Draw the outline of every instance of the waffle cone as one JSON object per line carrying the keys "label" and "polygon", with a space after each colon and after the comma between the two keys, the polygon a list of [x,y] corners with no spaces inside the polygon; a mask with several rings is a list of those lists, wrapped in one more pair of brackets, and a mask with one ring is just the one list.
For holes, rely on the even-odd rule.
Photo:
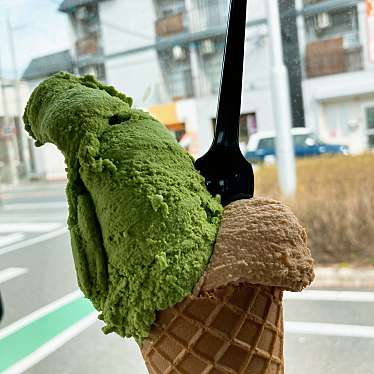
{"label": "waffle cone", "polygon": [[191,374],[229,374],[241,373],[262,374],[269,373],[280,374],[284,373],[283,349],[283,332],[282,289],[275,287],[247,284],[230,285],[196,296],[190,295],[181,302],[173,307],[160,312],[153,327],[149,338],[142,343],[141,351],[150,374],[166,374],[170,373]]}

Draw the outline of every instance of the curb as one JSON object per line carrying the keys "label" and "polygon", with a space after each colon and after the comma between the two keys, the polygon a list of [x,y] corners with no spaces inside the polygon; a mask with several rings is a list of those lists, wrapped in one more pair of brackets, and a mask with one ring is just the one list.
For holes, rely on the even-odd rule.
{"label": "curb", "polygon": [[370,289],[374,289],[374,268],[358,268],[354,269],[350,268],[337,268],[315,267],[315,279],[311,285],[311,287],[316,288],[351,288]]}

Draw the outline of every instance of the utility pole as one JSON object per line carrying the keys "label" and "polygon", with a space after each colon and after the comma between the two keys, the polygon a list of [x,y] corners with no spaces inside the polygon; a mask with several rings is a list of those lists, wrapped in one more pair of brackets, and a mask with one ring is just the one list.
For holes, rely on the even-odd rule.
{"label": "utility pole", "polygon": [[16,107],[16,115],[17,113],[15,124],[16,125],[18,149],[19,150],[20,168],[20,176],[26,178],[29,176],[29,171],[30,171],[27,154],[28,148],[27,140],[25,135],[23,123],[22,119],[23,115],[23,111],[22,107],[17,65],[16,55],[13,32],[10,20],[8,15],[6,20],[10,51],[12,67],[14,78],[15,97]]}
{"label": "utility pole", "polygon": [[[0,137],[0,156],[1,160],[0,171],[0,188],[1,186],[1,182],[10,183],[15,183],[18,181],[18,177],[16,167],[16,162],[15,151],[12,137],[12,133],[11,120],[9,115],[7,98],[6,93],[6,88],[3,77],[2,70],[1,55],[0,57],[0,90],[2,98],[3,116],[2,130],[3,134]],[[5,132],[10,130],[9,135]],[[0,203],[1,206],[1,200]]]}
{"label": "utility pole", "polygon": [[292,123],[293,127],[305,127],[305,119],[303,99],[302,82],[301,55],[300,54],[299,43],[295,4],[295,0],[279,0],[279,10],[282,15],[280,19],[283,53],[283,59],[288,71],[290,95],[291,101]]}
{"label": "utility pole", "polygon": [[275,124],[276,132],[276,151],[277,159],[278,179],[281,191],[286,197],[292,197],[296,191],[296,175],[295,160],[291,130],[291,125],[292,121],[289,88],[288,75],[286,67],[283,60],[283,56],[278,1],[272,0],[266,0],[267,19],[269,38],[269,44],[271,55],[271,81],[273,109],[273,120]]}

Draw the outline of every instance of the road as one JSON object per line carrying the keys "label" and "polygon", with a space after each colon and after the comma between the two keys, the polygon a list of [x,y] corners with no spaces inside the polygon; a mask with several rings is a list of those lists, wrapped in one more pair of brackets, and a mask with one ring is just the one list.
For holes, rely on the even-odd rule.
{"label": "road", "polygon": [[[0,289],[5,303],[5,315],[0,327],[0,373],[14,374],[23,372],[33,374],[68,373],[81,374],[119,373],[146,374],[146,370],[136,344],[131,340],[124,340],[113,334],[105,337],[100,330],[102,323],[96,319],[96,314],[89,303],[83,299],[77,289],[77,284],[66,225],[67,208],[65,200],[63,183],[37,184],[22,186],[2,194],[2,206],[0,210]],[[310,289],[300,294],[285,293],[285,329],[286,333],[285,356],[287,374],[313,373],[366,374],[374,372],[374,293],[367,290],[353,291],[323,291]]]}

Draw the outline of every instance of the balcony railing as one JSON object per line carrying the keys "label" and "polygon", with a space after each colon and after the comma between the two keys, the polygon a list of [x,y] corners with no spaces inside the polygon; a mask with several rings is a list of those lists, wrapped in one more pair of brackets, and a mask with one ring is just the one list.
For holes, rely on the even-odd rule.
{"label": "balcony railing", "polygon": [[164,37],[169,36],[183,32],[198,32],[221,26],[225,26],[227,22],[229,0],[214,0],[210,5],[198,6],[192,9],[181,12],[178,12],[173,15],[168,16],[158,19],[155,25],[157,37]]}
{"label": "balcony railing", "polygon": [[77,40],[75,45],[76,47],[76,52],[78,56],[85,56],[94,55],[98,53],[99,52],[98,43],[98,38],[97,34],[93,34],[91,35]]}
{"label": "balcony railing", "polygon": [[227,22],[228,12],[228,8],[229,0],[215,0],[207,3],[212,3],[209,5],[201,6],[191,9],[189,13],[189,28],[190,32],[197,32],[202,31],[221,26],[226,26]]}
{"label": "balcony railing", "polygon": [[185,14],[183,13],[180,13],[165,17],[164,17],[156,21],[155,28],[156,26],[156,33],[157,37],[163,37],[171,35],[180,33],[186,30],[185,23]]}
{"label": "balcony railing", "polygon": [[360,46],[349,48],[344,48],[343,43],[343,38],[337,38],[310,43],[308,44],[306,49],[305,64],[306,76],[310,78],[348,72],[362,70],[363,66],[362,47]]}
{"label": "balcony railing", "polygon": [[178,79],[170,80],[166,82],[159,83],[155,85],[155,95],[154,99],[158,104],[195,97],[201,97],[206,96],[213,95],[217,96],[219,88],[219,76],[215,82],[199,77],[193,78],[190,77],[185,79]]}

